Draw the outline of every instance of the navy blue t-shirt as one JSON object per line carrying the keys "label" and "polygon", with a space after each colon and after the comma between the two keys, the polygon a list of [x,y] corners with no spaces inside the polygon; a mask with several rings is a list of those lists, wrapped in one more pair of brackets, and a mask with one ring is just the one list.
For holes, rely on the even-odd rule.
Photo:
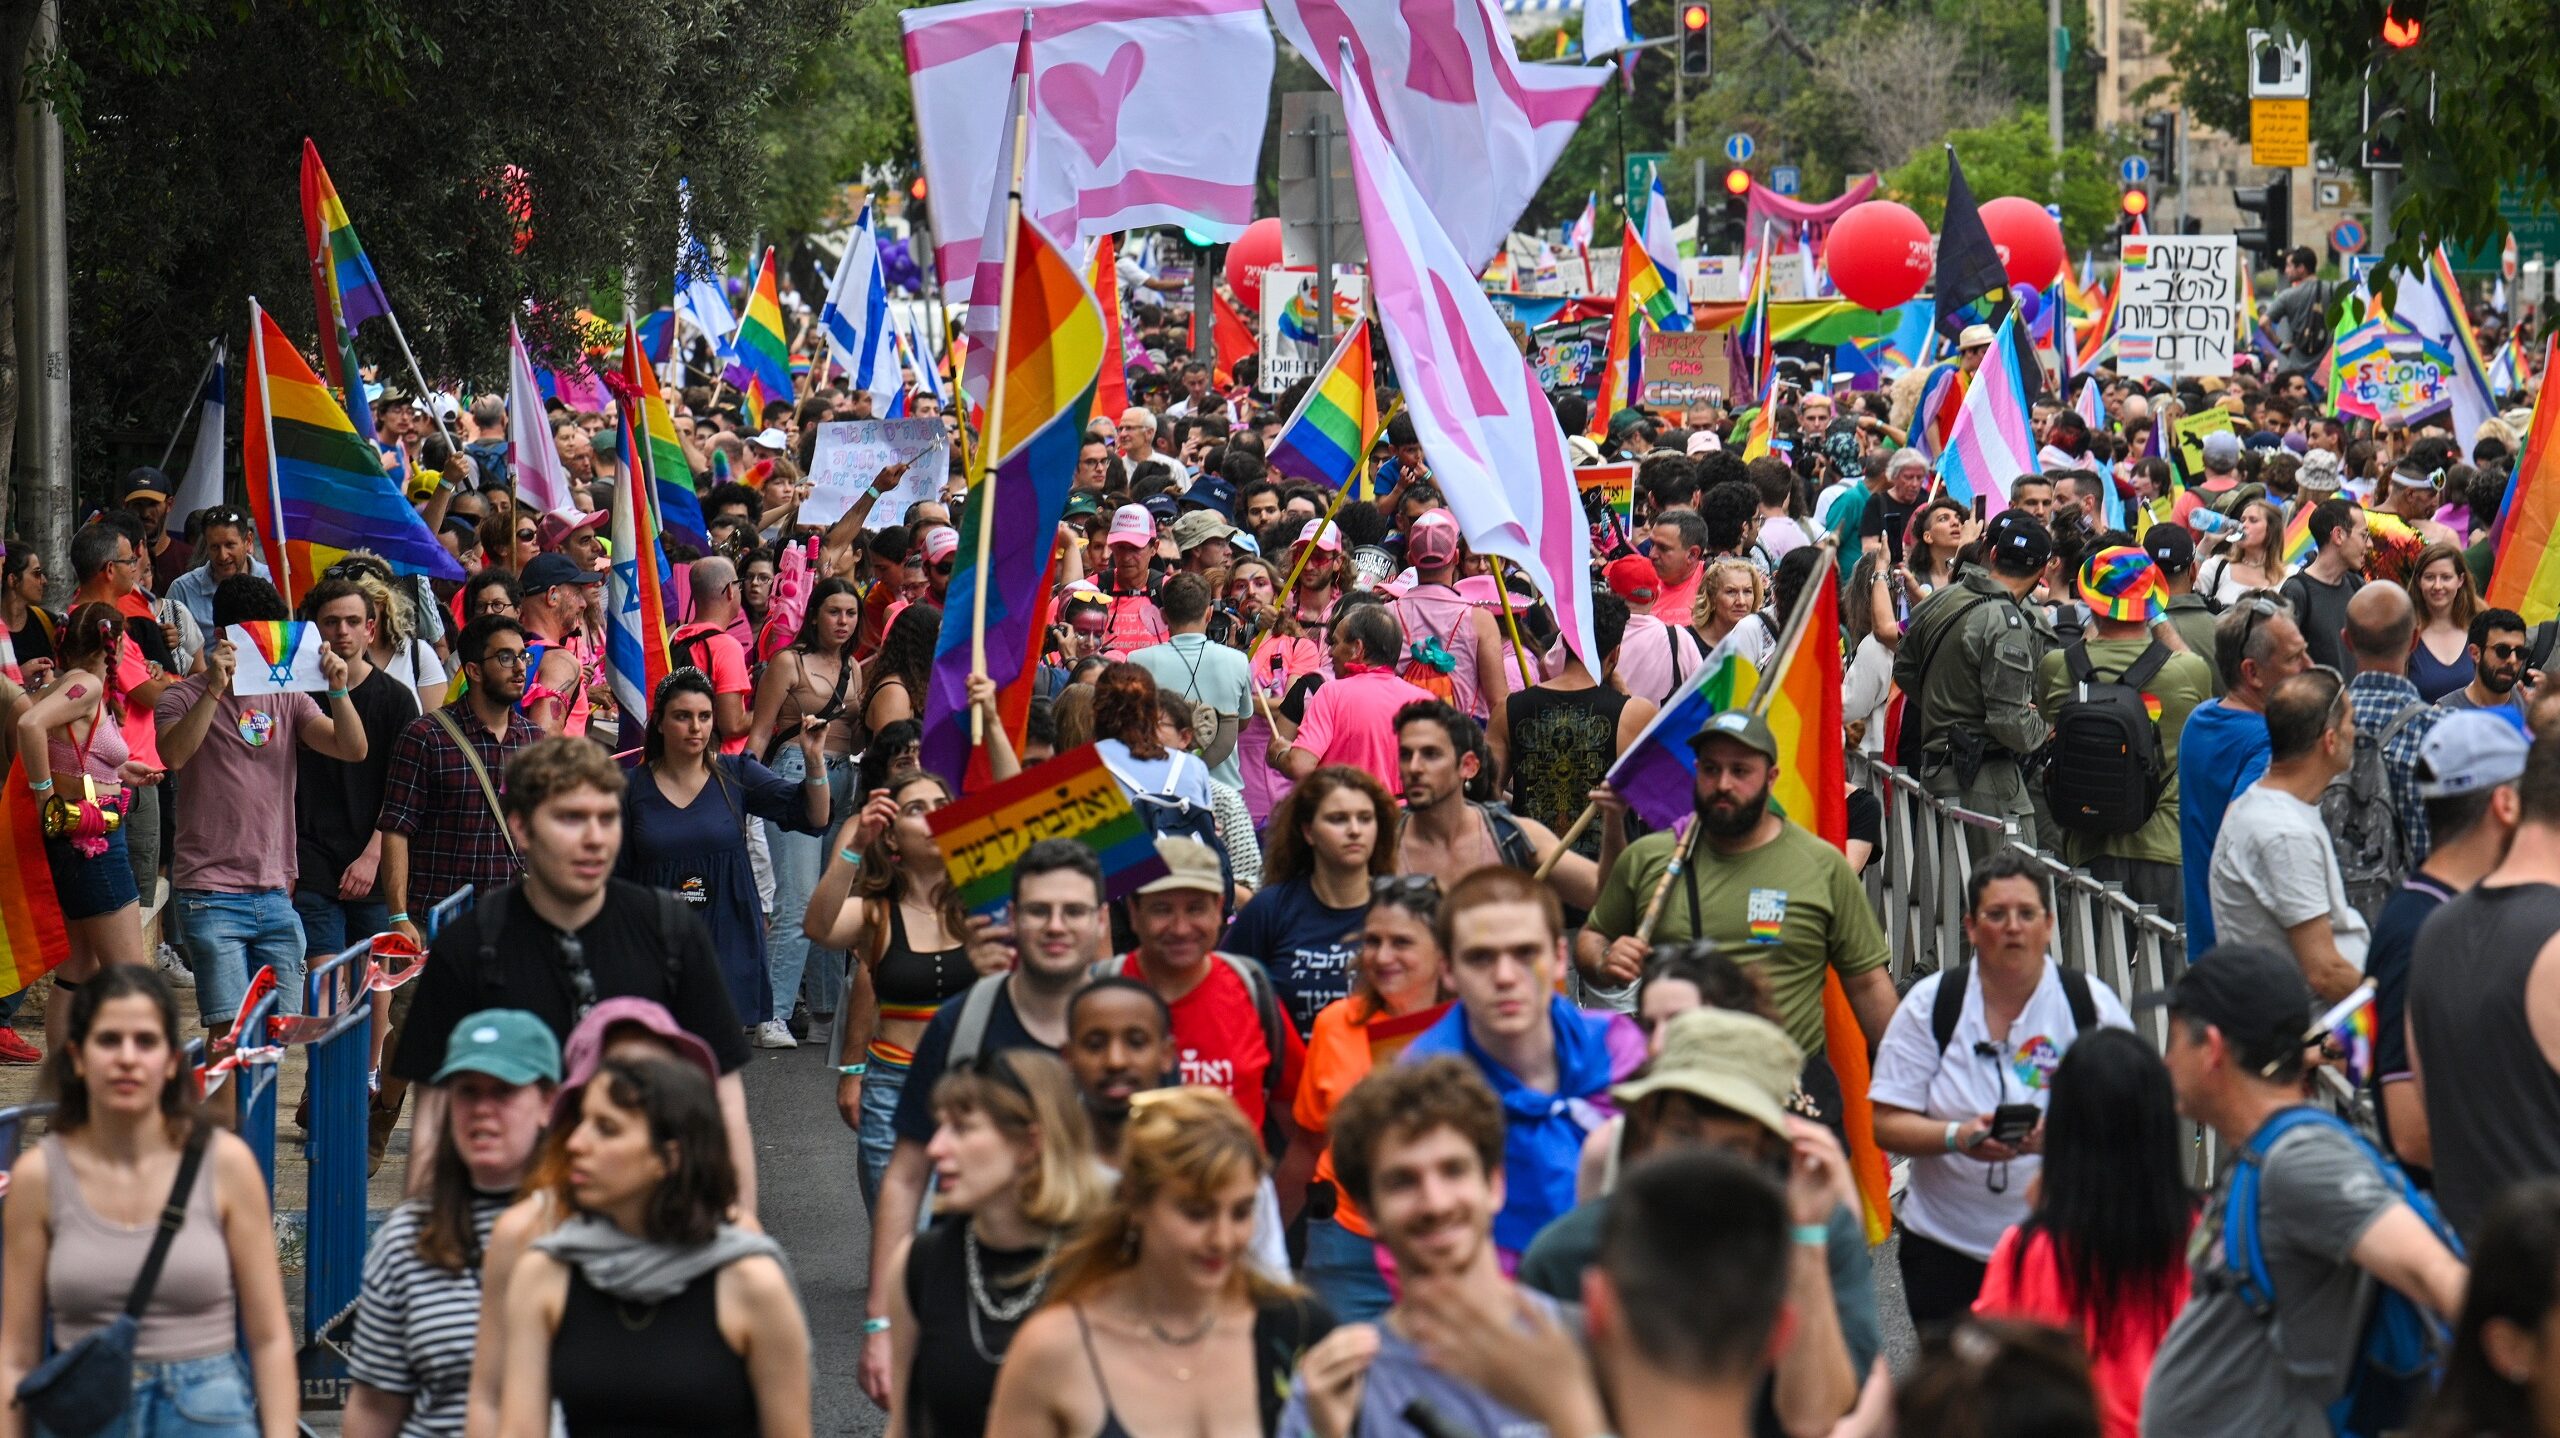
{"label": "navy blue t-shirt", "polygon": [[1337,909],[1320,903],[1309,879],[1292,879],[1256,891],[1233,920],[1220,948],[1261,961],[1301,1037],[1310,1034],[1315,1015],[1328,1004],[1350,994],[1356,974],[1361,932],[1369,904]]}
{"label": "navy blue t-shirt", "polygon": [[[2456,894],[2451,888],[2422,871],[2411,875],[2388,899],[2376,919],[2367,954],[2366,975],[2374,981],[2377,1025],[2373,1065],[2378,1097],[2380,1084],[2395,1077],[2404,1079],[2412,1073],[2405,1022],[2410,963],[2415,939],[2428,918]],[[2386,1152],[2390,1151],[2389,1110],[2376,1101],[2376,1121]],[[2403,1167],[2421,1187],[2431,1187],[2431,1176],[2426,1169],[2403,1163]]]}
{"label": "navy blue t-shirt", "polygon": [[[921,1034],[913,1050],[913,1058],[891,1124],[896,1139],[929,1143],[937,1126],[931,1093],[945,1071],[949,1053],[968,994],[966,990],[942,1003]],[[1021,1023],[1008,986],[998,992],[979,1050],[982,1055],[1010,1049],[1026,1049],[1055,1056],[1058,1051],[1034,1037]]]}

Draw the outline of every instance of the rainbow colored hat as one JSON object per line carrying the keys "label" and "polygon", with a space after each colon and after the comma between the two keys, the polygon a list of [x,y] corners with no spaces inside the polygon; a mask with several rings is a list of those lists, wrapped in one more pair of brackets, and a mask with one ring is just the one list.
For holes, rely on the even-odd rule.
{"label": "rainbow colored hat", "polygon": [[2085,560],[2078,576],[2078,593],[2098,616],[2117,621],[2157,622],[2165,611],[2164,583],[2156,564],[2141,547],[2121,545],[2098,550]]}

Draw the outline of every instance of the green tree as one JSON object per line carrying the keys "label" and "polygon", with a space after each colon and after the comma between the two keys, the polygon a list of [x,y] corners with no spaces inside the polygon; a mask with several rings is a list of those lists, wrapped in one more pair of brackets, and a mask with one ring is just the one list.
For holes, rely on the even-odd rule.
{"label": "green tree", "polygon": [[857,11],[839,32],[810,47],[793,74],[757,117],[767,184],[755,213],[762,233],[789,236],[847,222],[845,187],[870,177],[883,181],[892,193],[912,173],[918,153],[911,94],[908,88],[897,7],[870,3]]}
{"label": "green tree", "polygon": [[[2055,160],[2050,151],[2044,117],[2023,109],[2003,123],[1984,128],[1956,132],[1946,137],[1962,162],[1968,184],[1978,201],[2019,194],[2043,202],[2052,202]],[[2061,158],[2063,229],[2066,246],[2077,250],[2098,244],[2113,222],[2118,188],[2113,177],[2114,151],[2086,145],[2067,146]],[[1925,148],[1884,177],[1883,193],[1913,208],[1936,231],[1943,217],[1948,171],[1945,147]]]}

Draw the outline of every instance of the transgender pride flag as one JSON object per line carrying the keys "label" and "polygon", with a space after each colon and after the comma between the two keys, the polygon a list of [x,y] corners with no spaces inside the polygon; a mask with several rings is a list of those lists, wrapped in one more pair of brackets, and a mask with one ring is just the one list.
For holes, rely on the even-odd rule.
{"label": "transgender pride flag", "polygon": [[2018,365],[2021,348],[2017,343],[2018,310],[2013,306],[1966,392],[1949,438],[1936,459],[1936,476],[1949,496],[1970,507],[1978,496],[1985,501],[1985,517],[2007,508],[2008,487],[2018,476],[2039,473],[2029,414],[2029,402]]}

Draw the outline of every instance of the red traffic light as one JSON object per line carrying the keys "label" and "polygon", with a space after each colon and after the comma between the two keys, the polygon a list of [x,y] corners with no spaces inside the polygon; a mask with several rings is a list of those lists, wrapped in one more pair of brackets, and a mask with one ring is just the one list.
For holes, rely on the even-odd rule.
{"label": "red traffic light", "polygon": [[2149,199],[2147,191],[2140,189],[2130,189],[2123,192],[2120,198],[2120,209],[2124,215],[2138,217],[2144,215],[2148,211]]}
{"label": "red traffic light", "polygon": [[1704,4],[1690,4],[1683,7],[1681,15],[1681,26],[1684,31],[1693,32],[1704,30],[1709,26],[1711,18],[1710,7]]}
{"label": "red traffic light", "polygon": [[927,180],[920,175],[911,182],[908,188],[908,193],[913,200],[921,202],[927,198],[928,189]]}
{"label": "red traffic light", "polygon": [[2396,49],[2408,49],[2420,41],[2423,21],[2413,18],[2402,22],[2387,5],[2381,31],[2381,38],[2386,46]]}
{"label": "red traffic light", "polygon": [[1740,197],[1747,194],[1752,187],[1753,179],[1751,172],[1743,167],[1735,167],[1727,170],[1724,177],[1724,187],[1730,196]]}

